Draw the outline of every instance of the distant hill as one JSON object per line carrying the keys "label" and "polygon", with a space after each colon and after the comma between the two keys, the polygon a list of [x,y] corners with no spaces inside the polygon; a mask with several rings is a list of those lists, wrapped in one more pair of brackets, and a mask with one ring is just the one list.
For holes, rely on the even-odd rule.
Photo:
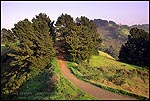
{"label": "distant hill", "polygon": [[144,29],[145,31],[149,32],[149,24],[141,24],[143,25],[137,24],[139,25],[133,25],[129,27],[131,28],[136,27],[140,29]]}
{"label": "distant hill", "polygon": [[99,49],[109,54],[115,58],[118,59],[119,51],[122,45],[123,44],[127,41],[129,32],[131,28],[136,27],[141,29],[145,29],[144,30],[149,32],[149,24],[135,25],[131,26],[125,25],[121,25],[117,24],[113,21],[109,21],[100,19],[95,19],[93,20],[97,27],[97,31],[101,36],[102,40],[102,44],[100,48]]}

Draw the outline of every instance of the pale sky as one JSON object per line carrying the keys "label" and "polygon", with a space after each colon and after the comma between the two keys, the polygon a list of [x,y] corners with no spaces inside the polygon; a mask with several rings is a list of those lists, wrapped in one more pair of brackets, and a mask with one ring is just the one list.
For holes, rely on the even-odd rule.
{"label": "pale sky", "polygon": [[118,24],[120,23],[124,25],[144,24],[149,24],[149,1],[19,1],[21,2],[15,1],[1,1],[1,29],[4,28],[10,29],[14,27],[14,24],[21,20],[23,20],[26,18],[28,18],[30,20],[37,15],[42,12],[42,13],[46,13],[50,18],[51,20],[55,20],[56,21],[59,16],[63,13],[65,14],[66,13],[70,15],[75,19],[77,17],[85,16],[89,18],[91,20],[97,19],[101,19],[110,21],[110,20],[115,22]]}

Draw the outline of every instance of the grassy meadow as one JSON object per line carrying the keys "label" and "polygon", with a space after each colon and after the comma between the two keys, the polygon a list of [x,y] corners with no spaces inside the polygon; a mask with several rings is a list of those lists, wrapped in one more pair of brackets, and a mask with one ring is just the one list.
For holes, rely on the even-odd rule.
{"label": "grassy meadow", "polygon": [[139,99],[148,99],[149,97],[149,70],[145,69],[144,68],[119,62],[112,59],[109,57],[108,59],[108,53],[106,56],[106,53],[100,52],[100,55],[98,56],[92,56],[90,60],[89,64],[86,64],[80,65],[73,62],[69,62],[68,60],[68,66],[72,71],[78,78],[91,83],[100,87],[111,91],[114,92],[131,96],[135,97]]}

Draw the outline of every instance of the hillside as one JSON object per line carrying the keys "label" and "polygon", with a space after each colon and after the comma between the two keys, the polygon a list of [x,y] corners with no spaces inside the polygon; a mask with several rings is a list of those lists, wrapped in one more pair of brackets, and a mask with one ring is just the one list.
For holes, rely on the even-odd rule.
{"label": "hillside", "polygon": [[129,27],[132,28],[136,27],[140,29],[142,29],[148,32],[149,32],[149,24],[141,24],[143,25],[137,24],[139,25],[133,25]]}
{"label": "hillside", "polygon": [[[27,77],[26,77],[24,72],[18,73],[18,71],[14,70],[16,68],[12,68],[7,64],[9,64],[11,60],[12,59],[8,57],[7,58],[6,53],[8,53],[8,49],[3,45],[4,46],[1,46],[1,87],[2,88],[1,93],[2,93],[0,98],[10,100],[8,99],[15,100],[23,100],[21,99],[28,100],[69,100],[67,99],[74,100],[95,100],[97,99],[87,94],[80,90],[76,87],[69,81],[63,76],[60,70],[57,59],[55,57],[52,61],[52,64],[47,68],[42,71],[35,71],[28,74],[29,75],[31,76]],[[10,97],[5,96],[2,94],[9,94]],[[54,71],[54,73],[51,72]]]}
{"label": "hillside", "polygon": [[123,44],[126,42],[128,37],[129,31],[131,28],[135,27],[143,29],[149,32],[149,24],[137,25],[129,26],[125,25],[121,25],[117,24],[113,21],[109,21],[100,19],[95,19],[93,20],[97,27],[97,31],[100,35],[102,39],[102,44],[100,48],[100,50],[101,50],[107,53],[117,59],[118,59],[119,52],[120,48],[122,45]]}
{"label": "hillside", "polygon": [[[73,62],[69,62],[68,60],[68,66],[71,70],[78,78],[91,83],[98,86],[99,87],[113,92],[131,96],[136,98],[141,99],[149,98],[149,70],[144,68],[128,64],[127,64],[110,59],[103,54],[101,56],[101,54],[98,56],[92,56],[92,57],[89,64],[80,65]],[[108,53],[107,55],[109,56]]]}

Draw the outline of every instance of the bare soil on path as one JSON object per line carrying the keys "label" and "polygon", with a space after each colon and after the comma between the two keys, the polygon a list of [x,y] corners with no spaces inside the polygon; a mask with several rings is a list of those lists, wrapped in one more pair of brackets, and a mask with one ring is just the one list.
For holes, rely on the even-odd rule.
{"label": "bare soil on path", "polygon": [[64,59],[65,54],[59,49],[59,54],[58,52],[57,57],[60,69],[63,75],[76,86],[76,87],[85,92],[88,94],[100,99],[105,100],[136,100],[135,98],[131,98],[127,96],[123,95],[121,95],[105,90],[95,86],[91,84],[84,81],[80,80],[74,76],[70,70],[67,66],[67,64],[65,58]]}

